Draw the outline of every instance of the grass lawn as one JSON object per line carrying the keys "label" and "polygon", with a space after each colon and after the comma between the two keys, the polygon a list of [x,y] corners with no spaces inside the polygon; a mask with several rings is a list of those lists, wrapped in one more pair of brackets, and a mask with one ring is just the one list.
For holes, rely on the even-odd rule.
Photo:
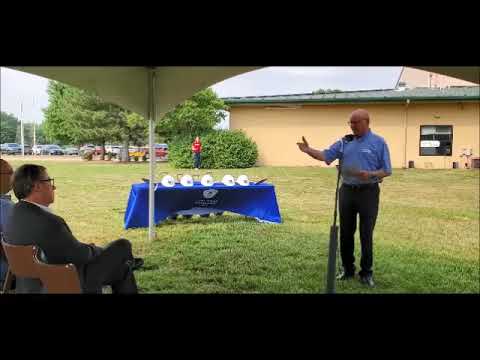
{"label": "grass lawn", "polygon": [[[142,293],[324,293],[329,232],[332,216],[336,175],[334,169],[311,167],[290,168],[262,167],[245,170],[216,170],[211,172],[216,179],[227,173],[238,175],[245,172],[252,179],[268,178],[275,186],[283,223],[279,225],[262,224],[232,213],[221,217],[184,219],[169,221],[157,227],[158,239],[150,244],[147,239],[147,229],[123,230],[123,219],[131,184],[141,181],[141,177],[148,177],[148,164],[141,163],[121,164],[74,161],[38,161],[36,163],[46,166],[57,187],[55,204],[51,208],[65,219],[78,239],[84,242],[93,242],[100,245],[121,237],[131,239],[136,255],[145,257],[146,267],[136,274]],[[405,170],[395,169],[392,177],[386,179],[381,187],[381,205],[374,237],[374,274],[377,286],[373,289],[365,289],[357,280],[337,284],[338,293],[480,293],[479,234],[479,172],[475,170]],[[165,172],[176,174],[183,171],[169,168],[168,164],[158,164],[157,176]],[[357,232],[355,249],[358,268],[360,250]],[[15,168],[23,163],[18,158],[9,161]]]}

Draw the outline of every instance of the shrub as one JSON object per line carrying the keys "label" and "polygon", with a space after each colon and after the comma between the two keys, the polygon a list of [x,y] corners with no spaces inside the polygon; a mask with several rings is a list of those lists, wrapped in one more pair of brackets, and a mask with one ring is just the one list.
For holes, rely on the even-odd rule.
{"label": "shrub", "polygon": [[[207,133],[201,136],[202,146],[202,162],[201,167],[207,169],[232,168],[246,168],[254,166],[258,157],[258,152],[257,145],[240,130],[221,130]],[[171,141],[169,145],[169,160],[175,168],[193,168],[193,155],[191,151],[191,144],[194,139],[186,138],[176,138]]]}

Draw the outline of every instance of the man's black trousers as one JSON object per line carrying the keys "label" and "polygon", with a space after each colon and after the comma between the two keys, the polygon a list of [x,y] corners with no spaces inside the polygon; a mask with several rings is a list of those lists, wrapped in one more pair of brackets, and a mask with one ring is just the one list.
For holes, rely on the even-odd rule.
{"label": "man's black trousers", "polygon": [[380,190],[378,184],[374,184],[355,186],[344,184],[340,187],[339,196],[340,228],[340,247],[343,269],[349,275],[353,275],[355,271],[354,242],[354,236],[357,226],[357,214],[359,214],[360,224],[361,260],[360,265],[361,270],[359,274],[363,276],[372,274],[373,256],[373,233],[378,213]]}
{"label": "man's black trousers", "polygon": [[133,294],[138,292],[136,281],[130,264],[133,260],[131,243],[125,239],[119,239],[111,243],[103,249],[99,249],[100,253],[89,263],[84,267],[84,291],[87,293],[101,293],[102,286],[111,285],[113,293],[124,294]]}

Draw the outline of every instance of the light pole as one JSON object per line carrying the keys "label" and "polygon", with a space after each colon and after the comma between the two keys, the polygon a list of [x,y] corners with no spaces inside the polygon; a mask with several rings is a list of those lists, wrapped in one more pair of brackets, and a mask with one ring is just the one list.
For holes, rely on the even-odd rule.
{"label": "light pole", "polygon": [[23,118],[23,101],[22,103],[21,101],[20,123],[21,121],[20,127],[21,125],[20,131],[22,152],[22,156],[25,156],[24,149],[24,135]]}
{"label": "light pole", "polygon": [[[33,119],[33,140],[32,151],[35,146],[36,148],[36,121],[34,116]],[[33,97],[33,111],[35,108],[35,97]]]}

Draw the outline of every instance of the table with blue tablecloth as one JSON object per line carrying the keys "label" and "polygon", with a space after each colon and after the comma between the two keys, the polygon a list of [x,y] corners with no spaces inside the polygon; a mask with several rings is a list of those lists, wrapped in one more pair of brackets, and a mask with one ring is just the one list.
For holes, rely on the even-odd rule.
{"label": "table with blue tablecloth", "polygon": [[[177,184],[172,187],[166,187],[155,183],[155,201],[154,222],[158,224],[170,217],[181,215],[189,215],[211,213],[220,213],[226,211],[254,218],[261,222],[274,223],[281,223],[281,218],[273,184],[264,183],[256,185],[252,183],[248,186],[227,186],[222,183],[216,183],[211,186],[204,186],[199,182],[194,182],[194,186],[188,187]],[[131,228],[148,227],[148,196],[149,186],[147,182],[132,185],[125,214],[124,223],[125,229]]]}

